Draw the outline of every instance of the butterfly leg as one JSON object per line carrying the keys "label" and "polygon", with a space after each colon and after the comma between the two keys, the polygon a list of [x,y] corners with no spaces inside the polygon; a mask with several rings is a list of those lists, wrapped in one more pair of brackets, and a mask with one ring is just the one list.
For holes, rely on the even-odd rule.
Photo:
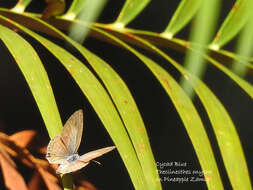
{"label": "butterfly leg", "polygon": [[95,160],[90,160],[92,161],[100,165],[101,165],[101,163]]}

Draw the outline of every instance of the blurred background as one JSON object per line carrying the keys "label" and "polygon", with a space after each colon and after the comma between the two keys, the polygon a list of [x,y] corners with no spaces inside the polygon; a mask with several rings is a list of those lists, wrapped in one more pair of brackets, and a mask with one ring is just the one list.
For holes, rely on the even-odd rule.
{"label": "blurred background", "polygon": [[[152,148],[156,161],[160,163],[175,162],[186,162],[186,166],[178,167],[172,166],[165,169],[201,170],[193,148],[181,121],[172,103],[158,82],[146,67],[134,56],[125,50],[102,41],[88,37],[83,45],[102,58],[115,69],[127,84],[137,104],[146,126]],[[36,129],[45,146],[49,141],[49,137],[37,107],[26,83],[14,60],[1,41],[0,43],[0,54],[1,58],[0,71],[0,130],[10,135],[18,131],[29,129]],[[89,103],[67,71],[63,67],[47,50],[34,40],[25,35],[21,34],[31,43],[38,53],[47,71],[63,122],[65,122],[72,113],[78,109],[84,109],[84,134],[78,154],[83,154],[91,150],[112,145],[112,141]],[[253,121],[252,112],[252,100],[231,80],[221,72],[209,65],[203,79],[220,100],[228,111],[238,131],[248,164],[249,171],[252,179],[253,159],[252,125]],[[92,163],[80,171],[76,175],[89,181],[99,189],[107,190],[118,189],[126,190],[133,189],[130,179],[117,151],[114,151],[97,159],[102,165]],[[128,27],[156,32],[161,32],[166,26],[180,1],[153,0],[135,20],[128,25]],[[224,169],[216,141],[207,116],[198,98],[194,97],[194,103],[202,118],[210,139],[223,180],[225,189],[231,189],[229,182]],[[124,2],[123,0],[109,0],[97,22],[109,23],[115,20]],[[181,183],[162,181],[163,189],[168,190],[173,188],[184,189],[206,189],[205,182]],[[179,81],[180,75],[169,63],[147,51],[139,49],[158,63]],[[27,11],[41,13],[47,5],[43,0],[35,0],[30,4]],[[223,0],[219,21],[219,25],[227,15],[235,1]],[[80,58],[85,63],[84,58],[80,56],[78,52],[62,41],[46,36]],[[182,64],[184,58],[184,54],[163,48],[168,54]],[[32,173],[29,168],[20,165],[20,170],[27,181]],[[0,7],[12,7],[17,2],[13,0],[0,0]],[[189,25],[176,36],[188,40],[190,25]],[[253,76],[251,72],[244,77],[248,82],[253,83]],[[229,50],[233,50],[236,39],[224,47]],[[72,0],[67,0],[67,8]],[[161,175],[162,179],[167,175]],[[0,182],[3,183],[1,175]]]}

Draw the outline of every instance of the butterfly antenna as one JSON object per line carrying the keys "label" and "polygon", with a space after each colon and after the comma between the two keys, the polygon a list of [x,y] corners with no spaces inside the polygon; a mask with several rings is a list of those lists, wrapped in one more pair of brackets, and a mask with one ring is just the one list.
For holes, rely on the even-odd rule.
{"label": "butterfly antenna", "polygon": [[92,161],[100,165],[101,165],[101,163],[95,160],[90,160]]}

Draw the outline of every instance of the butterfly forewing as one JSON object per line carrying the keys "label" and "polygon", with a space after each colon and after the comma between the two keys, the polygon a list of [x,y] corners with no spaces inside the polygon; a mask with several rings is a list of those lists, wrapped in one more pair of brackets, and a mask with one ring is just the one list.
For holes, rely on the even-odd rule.
{"label": "butterfly forewing", "polygon": [[104,154],[109,152],[116,148],[115,146],[111,146],[109,147],[103,148],[93,151],[87,153],[81,156],[80,156],[79,160],[81,160],[83,162],[88,162],[93,159],[103,155]]}
{"label": "butterfly forewing", "polygon": [[83,114],[82,110],[77,110],[79,111],[74,112],[65,124],[62,132],[61,135],[64,140],[65,143],[69,149],[69,153],[72,154],[76,153],[80,145],[81,140],[82,136],[83,128]]}
{"label": "butterfly forewing", "polygon": [[62,162],[66,160],[66,157],[75,153],[76,153],[80,144],[82,135],[83,127],[83,114],[82,110],[78,110],[73,114],[71,116],[67,121],[61,133],[53,138],[50,142],[47,148],[47,153],[46,157],[49,162],[52,163],[59,164],[64,163]]}

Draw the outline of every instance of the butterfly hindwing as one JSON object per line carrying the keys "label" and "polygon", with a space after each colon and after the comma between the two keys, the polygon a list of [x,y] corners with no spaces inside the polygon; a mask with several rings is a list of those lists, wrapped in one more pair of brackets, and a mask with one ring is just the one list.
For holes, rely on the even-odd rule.
{"label": "butterfly hindwing", "polygon": [[84,167],[90,163],[88,162],[83,162],[79,160],[76,160],[75,162],[62,165],[59,166],[56,171],[57,174],[64,174],[74,172]]}
{"label": "butterfly hindwing", "polygon": [[56,164],[60,164],[64,162],[66,160],[66,156],[70,155],[69,154],[68,148],[66,146],[60,135],[58,135],[51,139],[49,144],[48,144],[46,157],[50,164],[51,163]]}
{"label": "butterfly hindwing", "polygon": [[56,172],[59,174],[63,174],[67,173],[74,172],[84,167],[89,164],[89,162],[93,159],[98,157],[106,153],[111,151],[111,150],[115,149],[115,146],[111,146],[111,147],[102,148],[94,151],[89,152],[81,156],[76,160],[75,161],[63,164],[58,167]]}

